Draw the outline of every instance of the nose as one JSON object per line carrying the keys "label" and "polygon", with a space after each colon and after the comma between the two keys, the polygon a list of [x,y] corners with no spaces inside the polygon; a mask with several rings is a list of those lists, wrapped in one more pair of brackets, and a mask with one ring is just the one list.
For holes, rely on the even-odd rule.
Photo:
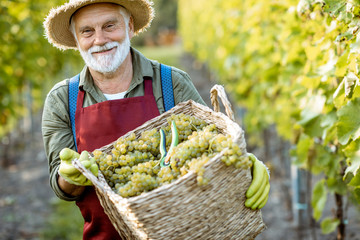
{"label": "nose", "polygon": [[94,45],[102,46],[103,45],[107,43],[107,39],[103,31],[101,30],[96,30],[95,33]]}

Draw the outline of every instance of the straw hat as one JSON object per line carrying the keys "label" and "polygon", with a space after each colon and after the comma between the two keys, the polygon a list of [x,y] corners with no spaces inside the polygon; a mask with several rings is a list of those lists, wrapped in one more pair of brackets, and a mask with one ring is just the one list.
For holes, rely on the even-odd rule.
{"label": "straw hat", "polygon": [[134,29],[135,35],[145,30],[150,24],[154,16],[154,11],[152,6],[152,2],[148,0],[70,0],[70,1],[61,6],[52,9],[49,13],[44,22],[45,31],[46,37],[51,44],[60,49],[66,50],[67,49],[77,49],[75,40],[70,30],[69,29],[71,16],[79,9],[85,6],[96,3],[113,3],[118,4],[122,6],[128,10],[133,18],[134,22]]}

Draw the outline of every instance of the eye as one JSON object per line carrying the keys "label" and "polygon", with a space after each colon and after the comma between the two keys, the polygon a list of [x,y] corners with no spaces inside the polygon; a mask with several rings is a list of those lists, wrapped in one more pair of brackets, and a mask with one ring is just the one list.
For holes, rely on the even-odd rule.
{"label": "eye", "polygon": [[113,30],[111,29],[115,28],[115,24],[111,24],[113,23],[105,25],[105,29],[109,30]]}
{"label": "eye", "polygon": [[90,36],[93,32],[93,30],[88,28],[81,31],[82,36],[83,35],[86,36]]}

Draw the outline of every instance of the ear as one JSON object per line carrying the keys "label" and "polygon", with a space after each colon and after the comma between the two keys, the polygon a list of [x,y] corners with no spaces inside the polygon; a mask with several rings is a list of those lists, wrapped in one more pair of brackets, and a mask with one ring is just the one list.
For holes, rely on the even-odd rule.
{"label": "ear", "polygon": [[134,23],[133,18],[134,17],[130,16],[128,29],[129,31],[129,37],[131,40],[134,35]]}

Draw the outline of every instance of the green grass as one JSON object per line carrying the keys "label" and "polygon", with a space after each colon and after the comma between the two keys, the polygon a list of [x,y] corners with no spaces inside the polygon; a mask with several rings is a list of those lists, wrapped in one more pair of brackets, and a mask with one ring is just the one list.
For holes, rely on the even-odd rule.
{"label": "green grass", "polygon": [[41,238],[39,239],[46,240],[77,240],[82,239],[82,234],[84,221],[79,209],[74,202],[69,202],[58,199],[56,199],[52,205],[53,212],[48,219],[45,227],[41,234]]}
{"label": "green grass", "polygon": [[146,47],[134,47],[138,50],[148,58],[159,62],[164,64],[176,67],[181,68],[180,58],[183,52],[182,46],[178,45],[174,45],[170,46],[166,46]]}

